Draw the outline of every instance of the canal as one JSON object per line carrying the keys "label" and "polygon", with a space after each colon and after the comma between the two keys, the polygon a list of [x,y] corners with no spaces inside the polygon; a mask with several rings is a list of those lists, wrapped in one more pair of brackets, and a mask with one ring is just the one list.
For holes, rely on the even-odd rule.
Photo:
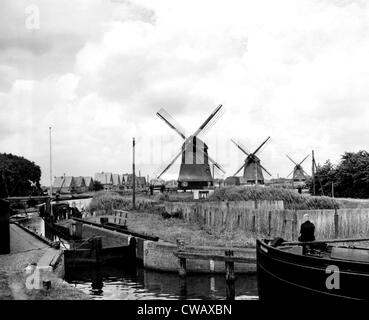
{"label": "canal", "polygon": [[[176,273],[154,271],[145,269],[137,265],[126,266],[120,265],[103,266],[98,269],[78,269],[65,275],[65,280],[92,297],[92,298],[98,300],[131,299],[136,300],[149,299],[226,299],[226,284],[224,275],[197,274],[187,275],[186,280],[182,280]],[[244,275],[238,274],[235,284],[235,300],[251,300],[258,299],[256,275]],[[22,223],[42,235],[45,236],[45,223],[41,218],[36,215]]]}

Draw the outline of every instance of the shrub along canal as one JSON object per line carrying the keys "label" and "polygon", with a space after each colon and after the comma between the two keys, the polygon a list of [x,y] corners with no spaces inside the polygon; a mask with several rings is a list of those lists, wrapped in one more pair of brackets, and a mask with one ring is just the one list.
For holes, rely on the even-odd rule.
{"label": "shrub along canal", "polygon": [[[98,269],[90,268],[75,270],[69,274],[65,274],[65,280],[93,298],[98,300],[123,299],[226,299],[226,283],[224,274],[188,274],[185,280],[181,279],[177,273],[165,272],[161,272],[145,269],[135,264],[129,266],[125,265],[115,265],[103,266]],[[235,299],[253,300],[258,298],[256,275],[242,274],[236,274],[237,280],[235,283]],[[40,217],[35,216],[30,219],[22,222],[27,226],[45,237],[45,223]]]}

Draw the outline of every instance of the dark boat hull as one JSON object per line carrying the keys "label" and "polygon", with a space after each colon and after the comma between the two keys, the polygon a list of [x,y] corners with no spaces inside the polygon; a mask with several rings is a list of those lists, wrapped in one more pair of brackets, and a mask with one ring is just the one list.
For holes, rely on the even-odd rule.
{"label": "dark boat hull", "polygon": [[[257,271],[259,296],[260,300],[267,301],[286,300],[286,299],[303,301],[304,299],[338,301],[369,300],[369,263],[365,262],[359,262],[307,256],[283,251],[277,248],[272,247],[257,239]],[[334,275],[334,270],[340,271]],[[331,288],[334,283],[335,287]],[[335,275],[335,279],[331,278]]]}

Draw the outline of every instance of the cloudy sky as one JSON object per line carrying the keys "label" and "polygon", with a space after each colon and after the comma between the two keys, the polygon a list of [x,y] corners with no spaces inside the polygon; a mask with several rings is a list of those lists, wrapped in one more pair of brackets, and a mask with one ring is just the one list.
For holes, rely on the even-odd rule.
{"label": "cloudy sky", "polygon": [[[229,176],[242,165],[243,155],[230,142],[230,138],[237,139],[251,151],[270,135],[270,140],[259,154],[265,167],[275,176],[285,177],[293,168],[285,153],[298,161],[314,149],[318,163],[329,159],[337,163],[344,151],[368,150],[369,138],[369,6],[365,0],[312,0],[248,1],[98,0],[53,1],[49,0],[2,0],[0,6],[0,151],[23,156],[41,166],[43,184],[49,183],[49,127],[52,126],[53,175],[91,175],[99,171],[123,173],[131,170],[131,143],[133,135],[137,141],[137,167],[143,175],[152,177],[179,149],[182,139],[154,114],[164,107],[190,135],[220,103],[226,113],[202,136],[208,144],[210,155],[223,165]],[[163,178],[177,178],[179,160]],[[310,172],[310,161],[304,169]]]}

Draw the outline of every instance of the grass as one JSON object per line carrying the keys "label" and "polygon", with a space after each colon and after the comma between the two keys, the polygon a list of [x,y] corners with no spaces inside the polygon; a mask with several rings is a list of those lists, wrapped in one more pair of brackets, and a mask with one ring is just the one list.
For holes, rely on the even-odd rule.
{"label": "grass", "polygon": [[[232,232],[225,230],[214,230],[207,228],[195,223],[186,222],[182,219],[174,218],[164,219],[161,215],[147,212],[129,211],[128,229],[132,231],[157,236],[162,240],[171,243],[176,244],[176,240],[180,238],[185,240],[185,244],[197,246],[217,246],[224,247],[228,246],[239,247],[255,247],[255,235],[238,229]],[[100,217],[98,218],[90,218],[97,221],[98,221]]]}
{"label": "grass", "polygon": [[258,200],[267,200],[271,201],[276,200],[283,200],[285,208],[286,209],[308,210],[319,209],[334,209],[335,206],[339,207],[338,203],[333,199],[329,197],[317,197],[299,194],[296,192],[288,189],[271,187],[245,186],[234,186],[230,187],[227,187],[216,189],[213,194],[209,196],[208,201],[235,201]]}
{"label": "grass", "polygon": [[[138,195],[137,202],[142,204],[138,211],[130,211],[129,216],[128,225],[129,229],[135,232],[148,234],[157,236],[164,241],[175,243],[178,238],[183,238],[186,244],[197,246],[220,246],[249,247],[255,246],[255,238],[260,235],[237,228],[231,230],[224,228],[209,228],[198,222],[188,222],[173,217],[168,219],[163,218],[160,210],[156,211],[152,209],[157,205],[162,204],[164,200],[179,201],[193,201],[192,194],[188,193],[168,194],[168,195],[157,193],[152,196],[146,195]],[[330,209],[337,205],[335,201],[327,197],[313,197],[306,195],[301,195],[294,191],[278,188],[266,187],[235,186],[224,188],[216,189],[207,201],[226,201],[265,200],[283,200],[286,209]],[[89,210],[91,212],[99,210],[104,210],[107,215],[111,214],[113,208],[118,209],[131,209],[132,205],[131,196],[126,196],[111,192],[105,192],[104,191],[95,194],[91,202]]]}
{"label": "grass", "polygon": [[[132,196],[118,194],[120,193],[112,192],[102,191],[95,193],[87,209],[87,211],[91,212],[104,210],[108,214],[112,214],[114,209],[124,210],[128,210],[132,208]],[[144,210],[152,208],[157,202],[154,198],[150,199],[150,197],[143,195],[138,194],[136,198],[136,205],[140,210]]]}
{"label": "grass", "polygon": [[340,208],[343,209],[362,209],[369,208],[369,199],[362,199],[342,198],[336,198],[336,200],[338,203]]}

